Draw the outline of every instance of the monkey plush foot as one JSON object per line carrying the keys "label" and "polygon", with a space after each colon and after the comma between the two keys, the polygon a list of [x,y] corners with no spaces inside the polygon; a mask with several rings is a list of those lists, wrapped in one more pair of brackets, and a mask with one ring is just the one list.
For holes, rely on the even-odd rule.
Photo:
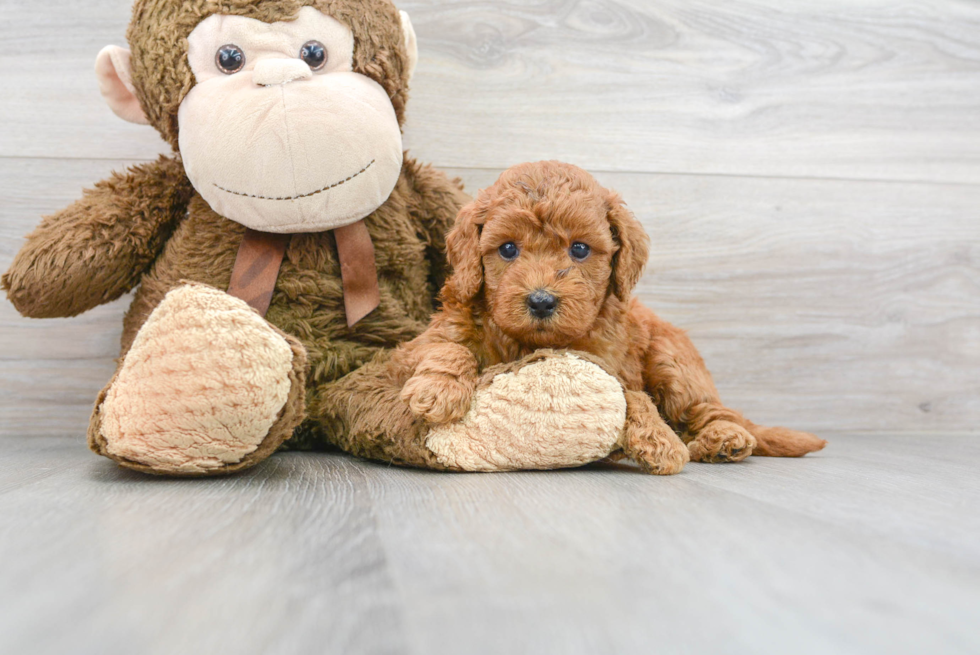
{"label": "monkey plush foot", "polygon": [[425,437],[425,444],[442,465],[454,470],[477,471],[499,471],[525,469],[549,469],[579,466],[605,458],[619,448],[626,418],[626,402],[623,388],[618,380],[583,355],[539,351],[517,363],[490,368],[481,377],[469,412],[458,422],[433,427]]}
{"label": "monkey plush foot", "polygon": [[262,461],[286,439],[302,418],[305,351],[297,341],[275,329],[242,301],[206,285],[188,284],[170,291],[141,328],[115,376],[98,399],[89,430],[90,447],[124,466],[149,473],[179,475],[210,475],[243,469]]}

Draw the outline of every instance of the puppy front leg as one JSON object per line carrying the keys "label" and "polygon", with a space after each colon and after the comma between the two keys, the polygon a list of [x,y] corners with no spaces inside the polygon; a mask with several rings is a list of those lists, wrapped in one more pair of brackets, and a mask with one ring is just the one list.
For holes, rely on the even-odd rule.
{"label": "puppy front leg", "polygon": [[416,355],[418,359],[414,374],[406,383],[399,395],[409,406],[413,413],[429,422],[438,424],[451,422],[462,418],[470,407],[477,377],[478,367],[476,359],[470,350],[456,343],[435,343],[419,347]]}
{"label": "puppy front leg", "polygon": [[689,460],[689,451],[687,447],[659,414],[651,398],[645,392],[627,391],[625,395],[627,406],[626,426],[623,447],[625,453],[649,473],[660,475],[678,474]]}

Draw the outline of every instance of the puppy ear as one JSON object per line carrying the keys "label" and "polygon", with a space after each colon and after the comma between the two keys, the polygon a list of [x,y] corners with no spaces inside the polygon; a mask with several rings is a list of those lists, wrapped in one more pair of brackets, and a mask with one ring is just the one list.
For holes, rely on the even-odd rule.
{"label": "puppy ear", "polygon": [[480,246],[481,229],[485,219],[485,209],[478,200],[465,205],[460,211],[452,228],[446,236],[447,258],[453,272],[445,283],[444,297],[460,303],[466,303],[476,296],[483,286],[483,270]]}
{"label": "puppy ear", "polygon": [[612,270],[611,291],[622,301],[628,301],[641,276],[648,257],[649,249],[649,239],[641,225],[627,208],[618,194],[612,193],[607,199],[607,215],[614,239],[619,247],[612,260]]}

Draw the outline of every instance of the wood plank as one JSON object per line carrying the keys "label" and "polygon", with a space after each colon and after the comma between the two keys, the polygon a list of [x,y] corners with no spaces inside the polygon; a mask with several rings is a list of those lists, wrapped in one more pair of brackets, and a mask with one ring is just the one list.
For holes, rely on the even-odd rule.
{"label": "wood plank", "polygon": [[0,113],[5,119],[0,125],[0,156],[113,158],[130,160],[149,159],[169,148],[152,128],[127,123],[116,117],[103,102],[94,72],[95,55],[106,45],[126,45],[125,32],[130,18],[132,0],[93,0],[85,3],[57,0],[45,3],[43,11],[38,11],[38,5],[27,0],[5,0],[4,19],[0,24],[0,37],[9,49],[0,76],[5,92],[0,97]]}
{"label": "wood plank", "polygon": [[[364,472],[349,460],[308,459],[297,469],[288,458],[278,459],[252,475],[203,483],[158,479],[127,473],[88,453],[78,440],[32,438],[6,442],[4,459],[18,464],[0,471],[0,549],[8,558],[0,566],[0,652],[132,653],[135,645],[149,653],[288,652],[402,652],[402,601],[389,576],[383,545],[379,542],[369,499],[362,493]],[[58,630],[50,629],[51,616],[60,616]]]}
{"label": "wood plank", "polygon": [[489,3],[461,0],[454,2],[404,2],[417,26],[422,56],[410,116],[408,146],[444,166],[504,168],[520,161],[556,158],[597,170],[977,182],[980,178],[980,39],[980,6],[955,0],[912,5],[884,0],[838,0],[813,4],[804,0],[743,2],[617,0],[610,2]]}
{"label": "wood plank", "polygon": [[980,411],[980,265],[980,187],[971,187],[670,176],[600,175],[602,181],[623,193],[653,239],[650,262],[637,294],[663,317],[687,329],[713,372],[724,400],[761,423],[796,425],[813,430],[977,430]]}
{"label": "wood plank", "polygon": [[[885,433],[831,436],[830,445],[820,457],[791,460],[753,457],[747,467],[719,467],[698,465],[696,471],[699,482],[728,493],[737,493],[751,502],[777,506],[844,529],[864,534],[870,539],[887,539],[963,561],[980,561],[980,515],[963,509],[980,505],[980,482],[975,480],[975,437],[970,435]],[[948,480],[950,484],[936,484],[940,480]]]}
{"label": "wood plank", "polygon": [[[421,479],[422,489],[404,480],[378,474],[370,478],[385,541],[408,545],[391,555],[400,585],[426,598],[409,605],[408,622],[420,625],[422,652],[440,652],[442,643],[477,643],[477,652],[648,652],[650,642],[664,652],[940,652],[967,652],[974,636],[950,619],[976,616],[972,589],[977,583],[976,559],[946,559],[852,526],[845,530],[812,514],[814,499],[801,493],[779,505],[747,496],[762,479],[777,496],[798,485],[821,493],[811,470],[824,465],[831,476],[842,450],[868,452],[885,439],[861,439],[799,462],[755,460],[742,467],[695,465],[679,477],[652,481],[644,476],[571,472],[545,478],[521,473],[496,481],[477,476],[448,480],[435,474]],[[847,507],[866,517],[877,515],[878,482],[865,480]],[[710,489],[701,483],[705,472],[729,482],[726,489]],[[772,468],[794,466],[777,484],[766,477]],[[461,554],[442,545],[459,539],[472,545]],[[903,513],[903,505],[895,498],[885,512]],[[942,572],[928,567],[940,560],[951,568]],[[933,491],[946,486],[930,475]],[[933,584],[953,584],[947,594]],[[905,472],[888,481],[900,484]]]}
{"label": "wood plank", "polygon": [[[321,653],[616,653],[680,652],[731,653],[972,653],[980,647],[975,625],[980,611],[980,524],[963,516],[979,494],[980,440],[944,435],[902,438],[838,435],[827,450],[799,461],[754,459],[737,465],[691,465],[678,477],[658,478],[621,465],[560,472],[458,475],[397,469],[333,454],[282,453],[245,475],[209,480],[169,480],[136,475],[86,452],[79,439],[15,437],[5,440],[0,466],[0,651],[9,652],[131,653],[137,643],[150,652]],[[921,464],[930,444],[948,447],[947,467]]]}
{"label": "wood plank", "polygon": [[[521,161],[558,158],[595,170],[979,182],[980,169],[980,5],[956,0],[911,4],[893,0],[835,0],[817,5],[803,0],[735,0],[722,4],[705,0],[612,0],[602,3],[555,0],[543,3],[407,0],[399,4],[412,13],[422,50],[406,131],[406,145],[418,156],[442,166],[500,169]],[[10,50],[0,75],[5,91],[0,100],[0,156],[146,159],[165,147],[152,129],[124,124],[103,107],[91,69],[96,52],[107,43],[122,44],[130,0],[48,1],[43,12],[24,0],[5,4],[0,37]]]}
{"label": "wood plank", "polygon": [[0,439],[13,435],[76,435],[84,438],[96,396],[112,376],[115,366],[111,357],[87,359],[9,360],[0,362],[0,394],[4,395],[0,407]]}
{"label": "wood plank", "polygon": [[[815,430],[974,431],[980,422],[980,263],[980,187],[968,186],[604,173],[599,181],[620,191],[652,237],[651,262],[638,290],[641,299],[667,319],[688,329],[713,372],[724,399],[758,421]],[[89,403],[107,379],[117,352],[121,318],[127,298],[77,318],[39,321],[20,318],[8,302],[0,303],[0,341],[11,345],[0,354],[5,373],[0,379],[0,433],[25,430],[45,434],[83,433]],[[0,196],[11,200],[0,208],[0,269],[4,269],[38,215],[55,210],[121,162],[0,160]],[[472,191],[492,183],[499,171],[451,169],[447,173],[463,176]]]}

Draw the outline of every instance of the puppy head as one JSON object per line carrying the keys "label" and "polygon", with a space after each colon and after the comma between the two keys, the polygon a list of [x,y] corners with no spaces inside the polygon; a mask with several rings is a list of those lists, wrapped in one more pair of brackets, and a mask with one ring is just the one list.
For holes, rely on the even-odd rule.
{"label": "puppy head", "polygon": [[555,162],[543,162],[514,166],[461,211],[447,238],[448,259],[454,270],[442,294],[446,303],[470,304],[482,291],[487,311],[495,323],[514,340],[531,347],[563,347],[586,335],[593,327],[604,305],[613,298],[625,303],[639,279],[648,254],[647,238],[642,228],[616,194],[600,187],[588,173],[574,166]]}

